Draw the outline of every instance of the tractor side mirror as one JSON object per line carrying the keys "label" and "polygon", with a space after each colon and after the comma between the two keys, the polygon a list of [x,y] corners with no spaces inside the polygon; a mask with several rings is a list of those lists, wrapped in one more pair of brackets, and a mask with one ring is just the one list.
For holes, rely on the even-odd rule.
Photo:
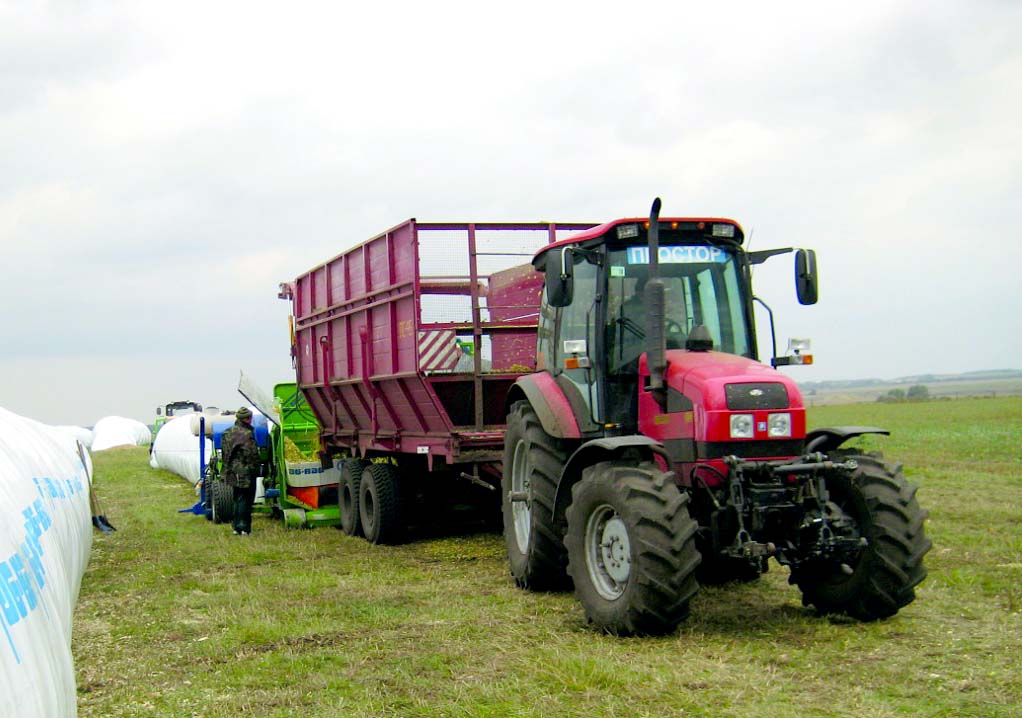
{"label": "tractor side mirror", "polygon": [[156,415],[158,416],[162,416],[162,407],[157,407],[156,410]]}
{"label": "tractor side mirror", "polygon": [[554,307],[562,307],[567,306],[571,303],[573,294],[573,259],[568,248],[563,248],[559,251],[553,251],[549,252],[546,259],[545,276],[545,282],[548,305]]}
{"label": "tractor side mirror", "polygon": [[818,299],[818,277],[815,250],[798,249],[796,253],[795,260],[795,273],[796,291],[799,303],[803,305],[811,305],[816,303]]}

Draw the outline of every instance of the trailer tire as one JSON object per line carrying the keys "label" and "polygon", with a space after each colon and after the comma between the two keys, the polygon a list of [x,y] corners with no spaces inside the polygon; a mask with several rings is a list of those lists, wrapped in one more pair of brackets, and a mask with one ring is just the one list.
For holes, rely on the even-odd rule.
{"label": "trailer tire", "polygon": [[[554,507],[557,484],[561,471],[569,456],[562,442],[546,434],[533,408],[525,401],[518,401],[512,407],[508,420],[503,459],[501,498],[503,531],[507,547],[511,574],[519,587],[535,591],[568,589],[571,585],[566,571],[567,555],[560,532],[555,526]],[[527,494],[528,499],[512,501],[512,493]]]}
{"label": "trailer tire", "polygon": [[359,510],[359,494],[362,474],[370,463],[362,459],[353,459],[346,459],[341,462],[339,473],[338,502],[341,525],[342,530],[350,536],[362,536],[362,525]]}
{"label": "trailer tire", "polygon": [[220,479],[215,479],[211,482],[210,491],[210,503],[212,508],[211,515],[213,523],[218,524],[226,523],[233,520],[233,492],[232,487],[226,485],[224,481]]}
{"label": "trailer tire", "polygon": [[865,537],[868,543],[852,565],[847,566],[852,572],[843,571],[838,563],[807,562],[793,570],[789,581],[801,588],[803,605],[813,605],[820,613],[844,613],[865,622],[890,617],[915,599],[915,588],[927,575],[922,559],[932,544],[925,534],[924,526],[928,513],[920,507],[916,497],[917,488],[905,479],[901,466],[888,464],[877,455],[866,455],[834,451],[829,455],[832,460],[854,460],[859,466],[849,474],[836,474],[825,479],[831,503],[855,522],[860,536]]}
{"label": "trailer tire", "polygon": [[399,476],[396,466],[384,463],[375,463],[362,472],[359,489],[359,516],[364,537],[373,544],[390,544],[399,542],[403,534],[403,528],[400,503]]}
{"label": "trailer tire", "polygon": [[689,613],[689,602],[698,589],[696,571],[701,559],[695,540],[698,525],[688,511],[689,496],[678,489],[671,473],[661,471],[654,463],[629,464],[609,460],[587,467],[572,492],[572,502],[567,511],[568,528],[565,540],[568,552],[568,571],[574,582],[576,596],[582,604],[589,622],[602,631],[616,635],[660,635],[672,632]]}

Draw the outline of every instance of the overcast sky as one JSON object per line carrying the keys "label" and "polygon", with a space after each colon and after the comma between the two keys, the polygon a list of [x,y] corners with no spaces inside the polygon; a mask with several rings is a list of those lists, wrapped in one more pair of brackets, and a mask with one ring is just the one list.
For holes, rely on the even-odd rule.
{"label": "overcast sky", "polygon": [[[757,270],[758,293],[772,305],[782,346],[790,335],[811,337],[817,364],[788,371],[801,381],[1022,367],[1020,200],[1022,193],[1022,4],[1011,2],[564,3],[560,2],[270,3],[0,0],[0,406],[46,422],[88,425],[111,413],[150,422],[156,405],[182,399],[236,407],[239,369],[266,386],[291,378],[286,303],[276,298],[278,283],[411,216],[423,220],[601,221],[647,213],[653,197],[662,196],[665,215],[732,216],[752,235],[752,249],[799,245],[817,249],[822,280],[819,305],[801,308],[794,300],[791,257],[779,257]],[[760,321],[760,355],[770,356],[769,333]]]}

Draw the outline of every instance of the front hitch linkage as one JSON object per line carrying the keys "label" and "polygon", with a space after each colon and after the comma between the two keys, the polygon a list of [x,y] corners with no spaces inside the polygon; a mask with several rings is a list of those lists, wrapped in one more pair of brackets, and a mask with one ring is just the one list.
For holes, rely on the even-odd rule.
{"label": "front hitch linkage", "polygon": [[[728,456],[723,459],[730,469],[729,492],[727,504],[734,509],[738,527],[734,543],[726,550],[729,554],[744,558],[769,557],[777,552],[777,548],[772,542],[764,543],[753,541],[751,535],[744,525],[745,504],[743,481],[746,471],[766,471],[776,478],[793,475],[813,474],[815,492],[821,507],[820,522],[820,554],[827,552],[827,547],[834,548],[843,541],[835,537],[822,508],[829,502],[829,496],[822,473],[835,470],[852,472],[859,466],[855,460],[840,462],[830,461],[824,453],[816,452],[800,457],[797,461],[789,463],[746,461],[736,456]],[[862,545],[864,539],[860,539],[858,545]]]}

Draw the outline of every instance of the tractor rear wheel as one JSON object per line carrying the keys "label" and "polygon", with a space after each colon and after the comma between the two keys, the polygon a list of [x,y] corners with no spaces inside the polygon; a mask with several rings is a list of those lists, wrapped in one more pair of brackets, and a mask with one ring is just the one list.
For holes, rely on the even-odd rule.
{"label": "tractor rear wheel", "polygon": [[562,442],[546,434],[533,408],[525,400],[514,403],[509,415],[503,456],[502,503],[503,531],[508,552],[511,573],[519,587],[534,590],[561,590],[569,587],[565,568],[567,557],[560,534],[554,523],[554,504],[558,479],[569,454]]}
{"label": "tractor rear wheel", "polygon": [[584,470],[580,481],[573,487],[572,502],[567,511],[568,530],[565,540],[568,553],[568,571],[574,582],[576,596],[583,605],[588,620],[598,628],[614,635],[657,635],[671,632],[688,616],[690,600],[698,589],[695,573],[700,561],[695,539],[698,524],[688,513],[689,496],[678,490],[671,473],[663,472],[652,462],[637,465],[618,462],[601,462]]}
{"label": "tractor rear wheel", "polygon": [[362,459],[348,458],[341,462],[339,473],[338,501],[341,526],[342,530],[350,536],[358,536],[362,534],[362,527],[359,510],[359,494],[362,474],[370,463]]}
{"label": "tractor rear wheel", "polygon": [[915,599],[915,587],[927,576],[922,559],[932,545],[925,535],[924,524],[928,514],[916,501],[916,488],[905,479],[900,465],[888,465],[878,456],[831,451],[830,458],[837,461],[854,460],[859,466],[849,474],[837,474],[826,479],[831,513],[840,518],[849,518],[866,544],[853,562],[807,562],[794,569],[789,580],[801,588],[803,605],[812,605],[822,613],[845,613],[864,622],[890,617]]}
{"label": "tractor rear wheel", "polygon": [[399,475],[396,467],[388,463],[371,464],[360,476],[358,509],[364,538],[374,544],[387,544],[399,542],[403,533],[403,526],[400,508]]}
{"label": "tractor rear wheel", "polygon": [[233,517],[233,489],[220,479],[215,479],[211,482],[210,491],[210,501],[212,509],[212,517],[213,523],[220,524],[232,521]]}

